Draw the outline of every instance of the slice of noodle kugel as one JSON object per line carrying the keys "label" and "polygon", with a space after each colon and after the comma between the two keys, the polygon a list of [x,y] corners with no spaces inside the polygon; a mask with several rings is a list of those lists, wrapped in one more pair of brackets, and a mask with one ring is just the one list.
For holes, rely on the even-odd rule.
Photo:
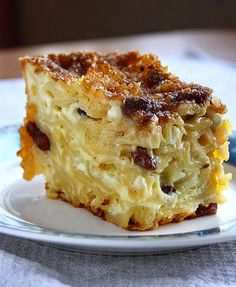
{"label": "slice of noodle kugel", "polygon": [[141,55],[134,51],[125,53],[113,53],[101,54],[94,52],[77,52],[69,54],[24,57],[20,59],[26,84],[27,103],[24,124],[20,129],[21,139],[21,148],[18,154],[22,159],[21,165],[24,170],[24,179],[29,180],[38,174],[44,174],[46,193],[49,198],[61,199],[77,207],[83,207],[106,220],[127,229],[138,230],[148,230],[156,228],[160,224],[181,221],[186,218],[215,214],[217,210],[217,204],[225,202],[222,190],[227,187],[230,175],[224,173],[222,162],[228,159],[228,136],[230,132],[230,122],[222,117],[227,109],[220,101],[212,96],[212,90],[194,83],[187,84],[167,71],[161,64],[158,58],[151,54]]}

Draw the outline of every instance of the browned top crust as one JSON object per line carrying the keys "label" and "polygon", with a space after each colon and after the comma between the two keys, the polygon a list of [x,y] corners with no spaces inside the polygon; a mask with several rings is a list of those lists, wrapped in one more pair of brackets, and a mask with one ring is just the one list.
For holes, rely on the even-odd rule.
{"label": "browned top crust", "polygon": [[94,52],[76,52],[69,54],[51,54],[44,56],[39,56],[25,57],[20,59],[23,67],[28,62],[35,66],[35,72],[44,71],[50,74],[53,79],[62,81],[68,84],[75,82],[82,76],[84,76],[83,82],[87,88],[102,90],[107,97],[120,99],[123,103],[122,109],[125,116],[132,116],[138,114],[142,117],[145,113],[145,118],[154,116],[170,118],[170,112],[174,111],[177,106],[182,103],[192,103],[198,105],[203,105],[210,101],[212,90],[208,88],[195,84],[187,84],[181,81],[178,77],[167,72],[167,68],[162,66],[159,60],[155,55],[149,54],[142,55],[135,51],[123,53],[112,53],[102,54]]}

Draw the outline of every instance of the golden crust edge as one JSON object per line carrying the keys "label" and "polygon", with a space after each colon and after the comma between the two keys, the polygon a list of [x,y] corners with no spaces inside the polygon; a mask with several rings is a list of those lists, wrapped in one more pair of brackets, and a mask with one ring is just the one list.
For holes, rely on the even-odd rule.
{"label": "golden crust edge", "polygon": [[165,225],[169,223],[177,223],[181,222],[185,220],[193,219],[197,217],[195,213],[196,212],[185,212],[174,215],[170,218],[163,218],[158,221],[154,221],[152,225],[148,227],[140,226],[141,225],[134,222],[129,223],[127,227],[122,227],[124,226],[119,225],[111,219],[107,217],[105,213],[100,207],[95,210],[92,210],[91,206],[82,204],[83,203],[75,203],[66,199],[63,193],[64,192],[56,191],[52,191],[47,188],[47,184],[45,184],[46,194],[48,198],[55,200],[61,200],[71,205],[76,208],[82,208],[88,211],[94,215],[99,217],[105,221],[112,223],[119,227],[129,231],[149,231],[158,229],[159,224],[160,225]]}

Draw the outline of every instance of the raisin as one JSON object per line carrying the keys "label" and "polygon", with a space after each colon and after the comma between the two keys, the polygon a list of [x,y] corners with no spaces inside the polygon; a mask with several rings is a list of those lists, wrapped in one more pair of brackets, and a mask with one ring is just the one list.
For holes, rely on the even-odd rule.
{"label": "raisin", "polygon": [[211,165],[208,163],[205,164],[201,167],[204,169],[209,167]]}
{"label": "raisin", "polygon": [[217,203],[211,203],[207,206],[203,206],[205,205],[200,204],[195,212],[196,216],[198,217],[212,215],[216,214],[217,210]]}
{"label": "raisin", "polygon": [[176,192],[176,188],[174,186],[170,185],[162,185],[161,187],[162,191],[166,194],[171,195]]}
{"label": "raisin", "polygon": [[135,163],[136,164],[143,168],[147,169],[148,170],[155,170],[157,165],[157,161],[155,157],[149,155],[146,148],[141,147],[137,147],[136,151],[135,152],[131,152],[132,157]]}
{"label": "raisin", "polygon": [[46,134],[41,131],[40,130],[37,126],[35,122],[28,122],[26,125],[26,129],[28,133],[38,147],[40,149],[44,151],[50,150],[50,143],[49,139]]}
{"label": "raisin", "polygon": [[86,115],[88,114],[83,110],[79,108],[77,108],[77,111],[81,116]]}

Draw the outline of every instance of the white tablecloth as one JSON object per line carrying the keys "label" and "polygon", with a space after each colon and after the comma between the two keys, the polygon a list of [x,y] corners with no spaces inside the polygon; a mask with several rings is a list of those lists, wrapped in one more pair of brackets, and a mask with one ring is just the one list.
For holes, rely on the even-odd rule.
{"label": "white tablecloth", "polygon": [[[36,287],[53,286],[167,286],[236,286],[236,242],[209,246],[187,251],[163,255],[131,257],[108,256],[83,254],[59,249],[26,240],[0,234],[0,286],[11,287],[21,287],[32,286]],[[236,105],[235,94],[236,70],[234,66],[212,59],[177,58],[165,57],[164,62],[170,65],[171,70],[179,74],[187,81],[196,81],[214,88],[216,95],[220,96],[229,107],[229,116],[236,128],[236,117],[235,109]],[[21,80],[6,81],[0,81],[0,127],[20,124],[24,113],[24,86]],[[2,136],[0,144],[0,151],[11,144]],[[8,158],[14,157],[15,151],[9,151]],[[6,154],[1,153],[1,160],[5,160]]]}

